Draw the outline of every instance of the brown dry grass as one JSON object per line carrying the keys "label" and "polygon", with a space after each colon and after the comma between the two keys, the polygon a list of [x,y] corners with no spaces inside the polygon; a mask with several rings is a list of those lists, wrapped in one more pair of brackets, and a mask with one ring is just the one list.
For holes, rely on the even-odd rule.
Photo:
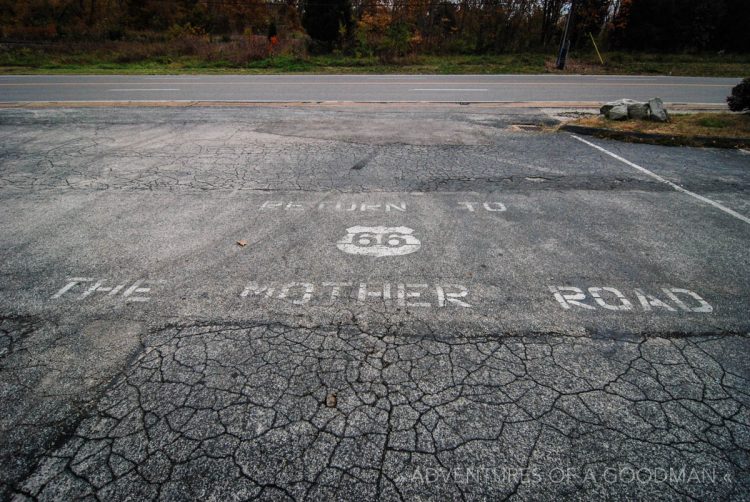
{"label": "brown dry grass", "polygon": [[641,120],[613,121],[600,116],[584,117],[571,122],[569,124],[629,132],[691,137],[697,136],[743,138],[750,139],[750,114],[716,113],[698,113],[696,114],[672,115],[669,123],[663,123]]}
{"label": "brown dry grass", "polygon": [[307,53],[304,39],[283,39],[272,45],[265,36],[241,36],[222,42],[210,41],[206,36],[181,36],[168,40],[144,40],[87,42],[58,42],[20,45],[7,47],[0,43],[0,72],[5,73],[6,67],[31,68],[42,68],[89,69],[93,72],[108,68],[138,69],[144,65],[146,73],[154,66],[168,70],[175,67],[198,66],[225,68],[243,67],[251,63],[278,56],[298,58],[306,57]]}

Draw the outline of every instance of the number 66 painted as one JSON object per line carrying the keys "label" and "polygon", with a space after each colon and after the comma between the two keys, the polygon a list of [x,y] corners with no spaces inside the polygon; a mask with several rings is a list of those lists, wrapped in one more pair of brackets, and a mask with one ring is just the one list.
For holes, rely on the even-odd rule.
{"label": "number 66 painted", "polygon": [[374,227],[360,226],[347,227],[347,234],[337,242],[337,248],[349,254],[380,257],[404,255],[416,252],[421,247],[421,243],[413,234],[413,229],[406,227],[388,227],[378,226]]}

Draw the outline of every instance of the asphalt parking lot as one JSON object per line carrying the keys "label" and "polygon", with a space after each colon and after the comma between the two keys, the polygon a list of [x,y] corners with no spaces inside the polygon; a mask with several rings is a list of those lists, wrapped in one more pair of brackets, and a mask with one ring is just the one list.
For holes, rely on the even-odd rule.
{"label": "asphalt parking lot", "polygon": [[657,499],[744,500],[750,492],[750,153],[739,151],[624,144],[537,129],[554,121],[546,110],[449,105],[278,106],[0,109],[0,278],[0,498],[55,500],[91,497],[105,500],[158,499],[520,500]]}

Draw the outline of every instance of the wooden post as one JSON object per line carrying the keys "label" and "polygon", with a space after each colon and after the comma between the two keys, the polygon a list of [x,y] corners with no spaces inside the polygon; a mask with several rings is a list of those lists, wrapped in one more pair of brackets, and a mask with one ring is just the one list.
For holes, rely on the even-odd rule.
{"label": "wooden post", "polygon": [[591,38],[593,44],[598,57],[602,65],[604,65],[605,64],[599,51],[597,45],[593,36],[591,32],[589,34]]}

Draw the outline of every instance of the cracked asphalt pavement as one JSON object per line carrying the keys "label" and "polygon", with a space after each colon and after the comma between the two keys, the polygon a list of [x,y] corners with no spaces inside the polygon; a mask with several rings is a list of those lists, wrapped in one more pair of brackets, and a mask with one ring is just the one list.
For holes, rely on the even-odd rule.
{"label": "cracked asphalt pavement", "polygon": [[750,489],[750,156],[747,152],[621,144],[535,128],[556,123],[547,111],[472,105],[276,106],[240,107],[125,107],[0,109],[0,495],[2,500],[378,500],[747,500]]}

